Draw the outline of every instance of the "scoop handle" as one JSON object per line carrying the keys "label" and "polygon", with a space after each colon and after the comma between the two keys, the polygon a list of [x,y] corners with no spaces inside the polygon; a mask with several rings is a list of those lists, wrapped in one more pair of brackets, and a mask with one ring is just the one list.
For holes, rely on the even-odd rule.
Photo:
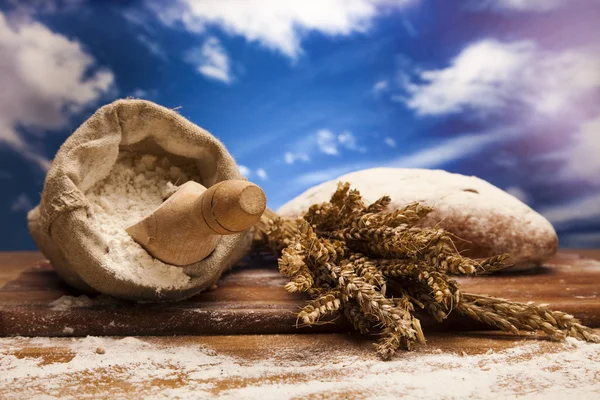
{"label": "scoop handle", "polygon": [[137,223],[125,229],[128,234],[154,257],[168,264],[182,266],[195,263],[205,258],[214,250],[221,235],[229,235],[245,231],[259,220],[266,207],[266,197],[261,188],[250,182],[242,180],[229,180],[218,183],[207,189],[198,183],[191,181],[184,184],[170,197],[150,214]]}
{"label": "scoop handle", "polygon": [[195,206],[199,210],[207,226],[216,234],[225,235],[232,234],[244,231],[248,229],[258,221],[266,208],[266,197],[262,189],[258,186],[250,182],[243,180],[226,180],[214,185],[204,192],[198,199]]}

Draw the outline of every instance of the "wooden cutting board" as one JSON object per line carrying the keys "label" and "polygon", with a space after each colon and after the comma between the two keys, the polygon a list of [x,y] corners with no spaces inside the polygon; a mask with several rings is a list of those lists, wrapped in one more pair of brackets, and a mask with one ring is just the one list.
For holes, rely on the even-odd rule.
{"label": "wooden cutting board", "polygon": [[[217,289],[203,293],[184,302],[163,304],[140,304],[118,300],[103,296],[92,298],[84,297],[62,283],[46,260],[36,262],[0,288],[0,336],[20,335],[25,336],[110,336],[246,334],[341,332],[350,329],[343,318],[336,318],[332,321],[310,328],[297,328],[295,315],[308,298],[299,294],[289,294],[282,289],[287,280],[278,274],[275,258],[254,257],[246,260],[235,267],[219,281]],[[494,276],[459,279],[463,291],[502,297],[518,301],[532,301],[549,304],[555,308],[573,314],[589,326],[600,327],[600,261],[584,258],[574,254],[560,253],[544,266],[518,273],[509,271]],[[482,325],[453,314],[445,324],[438,324],[423,315],[423,330],[462,330],[483,329]],[[27,262],[35,258],[31,253],[22,255],[14,254],[10,259],[12,263]],[[0,257],[0,279],[3,266],[7,259]]]}

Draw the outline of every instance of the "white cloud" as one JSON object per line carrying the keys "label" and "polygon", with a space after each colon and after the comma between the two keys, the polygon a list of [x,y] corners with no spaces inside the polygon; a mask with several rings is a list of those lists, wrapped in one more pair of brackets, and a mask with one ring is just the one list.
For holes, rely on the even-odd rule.
{"label": "white cloud", "polygon": [[164,61],[168,61],[168,57],[166,53],[162,47],[159,43],[142,34],[138,34],[137,37],[138,41],[146,47],[149,52],[158,58]]}
{"label": "white cloud", "polygon": [[392,148],[395,148],[396,146],[396,142],[393,138],[389,137],[387,137],[384,139],[384,143],[388,146]]}
{"label": "white cloud", "polygon": [[228,84],[232,82],[233,78],[230,63],[229,57],[219,40],[215,37],[209,37],[204,42],[202,46],[191,50],[185,56],[186,61],[196,66],[198,72],[210,79],[220,81]]}
{"label": "white cloud", "polygon": [[334,134],[330,129],[322,129],[317,131],[316,135],[311,135],[296,146],[303,150],[298,154],[307,154],[313,152],[315,147],[321,152],[328,155],[338,155],[341,148],[352,151],[361,152],[366,152],[366,148],[358,145],[356,137],[350,131],[344,131],[338,135]]}
{"label": "white cloud", "polygon": [[79,112],[87,105],[96,101],[113,86],[113,74],[107,70],[100,70],[90,73],[90,68],[94,67],[94,59],[83,50],[80,43],[53,32],[40,23],[29,20],[22,20],[9,24],[4,14],[0,13],[0,142],[8,145],[42,168],[48,168],[49,161],[30,147],[19,133],[17,127],[52,130],[64,127],[68,122],[70,114]]}
{"label": "white cloud", "polygon": [[387,80],[382,80],[377,82],[373,85],[372,90],[373,94],[378,95],[388,90],[389,88],[389,81]]}
{"label": "white cloud", "polygon": [[152,28],[149,27],[150,23],[149,19],[147,14],[140,9],[131,7],[132,8],[126,8],[121,11],[121,15],[127,22],[127,23],[135,25],[142,28],[147,31]]}
{"label": "white cloud", "polygon": [[419,115],[436,115],[460,112],[466,109],[485,113],[496,112],[507,107],[520,107],[525,106],[541,114],[553,114],[576,108],[583,102],[583,96],[600,87],[600,54],[593,51],[567,51],[560,53],[542,51],[533,41],[501,42],[496,40],[486,39],[470,45],[461,51],[446,68],[437,70],[427,70],[419,72],[420,83],[409,82],[404,85],[408,95],[405,101],[408,107],[415,110]]}
{"label": "white cloud", "polygon": [[10,210],[13,212],[26,212],[32,209],[33,207],[33,203],[29,197],[24,193],[20,193],[22,194],[18,195],[11,205]]}
{"label": "white cloud", "polygon": [[268,175],[265,169],[261,168],[260,168],[256,170],[256,174],[261,180],[266,181],[268,180]]}
{"label": "white cloud", "polygon": [[81,11],[81,6],[86,0],[29,0],[25,1],[19,0],[9,0],[7,4],[11,6],[11,13],[20,17],[24,17],[28,18],[36,14],[53,14],[63,12]]}
{"label": "white cloud", "polygon": [[487,133],[463,135],[446,141],[439,145],[430,147],[390,160],[382,161],[354,163],[310,172],[300,175],[294,179],[294,184],[299,186],[306,187],[336,178],[341,175],[358,170],[380,167],[415,168],[434,168],[475,153],[497,142],[511,139],[516,136],[517,131],[510,129],[499,129]]}
{"label": "white cloud", "polygon": [[423,149],[409,155],[400,157],[388,162],[386,166],[408,168],[429,168],[439,166],[477,152],[489,146],[494,143],[507,140],[514,135],[514,131],[507,129],[499,129],[483,134],[472,134],[460,136],[447,140],[439,145]]}
{"label": "white cloud", "polygon": [[137,87],[129,93],[127,97],[131,97],[141,99],[145,99],[150,100],[156,98],[158,95],[158,90],[156,89],[145,89]]}
{"label": "white cloud", "polygon": [[136,98],[146,98],[148,95],[148,91],[141,88],[136,88],[131,92],[130,96]]}
{"label": "white cloud", "polygon": [[251,175],[251,170],[246,166],[242,165],[238,165],[238,168],[240,172],[243,176],[248,177]]}
{"label": "white cloud", "polygon": [[259,168],[254,171],[248,167],[244,165],[238,165],[238,168],[241,174],[247,178],[251,177],[251,176],[255,175],[259,178],[264,181],[268,180],[268,175],[265,169],[263,168]]}
{"label": "white cloud", "polygon": [[574,137],[573,145],[561,152],[560,157],[566,158],[567,162],[562,172],[564,176],[570,179],[575,178],[583,178],[587,179],[592,183],[600,184],[600,114],[596,118],[583,122],[578,133]]}
{"label": "white cloud", "polygon": [[296,161],[300,161],[309,162],[310,160],[308,154],[304,153],[300,153],[286,152],[284,155],[284,159],[285,163],[290,165],[295,163]]}
{"label": "white cloud", "polygon": [[541,12],[553,10],[569,3],[564,0],[479,0],[476,6],[479,8],[485,8],[495,10],[520,11],[528,11]]}
{"label": "white cloud", "polygon": [[312,31],[331,36],[343,36],[355,33],[363,33],[368,31],[376,17],[387,10],[404,8],[417,0],[330,0],[308,1],[282,0],[181,0],[166,6],[163,0],[148,0],[151,7],[162,21],[169,25],[180,23],[190,32],[203,33],[208,26],[218,26],[229,34],[243,36],[248,42],[256,42],[265,47],[279,52],[291,58],[295,58],[302,52],[301,43],[302,37]]}
{"label": "white cloud", "polygon": [[293,185],[300,188],[304,188],[334,179],[340,176],[351,172],[374,167],[373,163],[355,163],[347,165],[339,166],[313,171],[307,173],[301,174],[293,179]]}
{"label": "white cloud", "polygon": [[336,136],[329,130],[325,129],[317,131],[316,142],[318,147],[321,152],[330,155],[335,155],[339,154],[337,146],[338,145]]}
{"label": "white cloud", "polygon": [[575,222],[581,222],[586,220],[600,218],[600,193],[596,193],[583,198],[578,198],[575,200],[565,204],[558,205],[541,210],[541,214],[545,216],[552,224],[559,225],[569,224]]}
{"label": "white cloud", "polygon": [[349,131],[345,131],[338,135],[338,141],[341,146],[349,150],[361,152],[363,153],[366,152],[366,148],[358,145],[356,137]]}
{"label": "white cloud", "polygon": [[403,17],[402,21],[402,25],[409,36],[413,38],[418,37],[419,33],[415,27],[409,19]]}
{"label": "white cloud", "polygon": [[512,186],[507,188],[504,191],[526,204],[529,202],[530,198],[528,194],[521,188],[516,186]]}

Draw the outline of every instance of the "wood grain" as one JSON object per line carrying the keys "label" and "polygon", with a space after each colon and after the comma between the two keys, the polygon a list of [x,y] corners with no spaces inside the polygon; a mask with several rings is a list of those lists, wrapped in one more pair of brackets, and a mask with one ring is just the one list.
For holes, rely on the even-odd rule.
{"label": "wood grain", "polygon": [[15,278],[26,269],[31,267],[45,260],[44,256],[38,252],[0,252],[0,288],[6,284],[6,283]]}
{"label": "wood grain", "polygon": [[[178,371],[171,366],[140,357],[145,366],[170,372],[159,379],[130,371],[120,356],[109,349],[101,356],[104,367],[76,373],[68,367],[62,372],[52,376],[53,381],[64,382],[59,386],[48,386],[48,380],[41,376],[18,378],[0,386],[0,398],[15,399],[41,397],[51,394],[61,397],[102,399],[155,397],[160,393],[181,393],[194,398],[195,383],[210,386],[209,395],[216,397],[235,389],[255,388],[258,394],[264,387],[272,397],[285,398],[271,385],[319,385],[324,378],[344,382],[355,382],[354,365],[339,364],[341,359],[373,360],[372,337],[350,334],[328,333],[330,334],[215,336],[148,336],[140,339],[160,348],[170,348],[173,354],[184,354],[197,347],[213,352],[216,360],[223,356],[233,357],[248,365],[268,364],[309,366],[306,373],[275,371],[263,374],[257,378],[240,378],[225,371],[214,377],[190,376]],[[547,267],[524,274],[507,274],[495,277],[463,281],[463,287],[493,290],[507,297],[518,296],[525,299],[539,295],[563,303],[570,303],[576,310],[593,309],[589,314],[597,316],[600,264],[572,254],[561,254]],[[418,347],[415,352],[403,352],[396,356],[406,363],[419,362],[420,357],[435,354],[481,355],[491,352],[499,352],[529,343],[536,344],[535,351],[519,358],[517,363],[526,362],[531,357],[565,350],[562,344],[529,336],[517,337],[493,331],[449,332],[427,332],[428,345]],[[48,311],[48,302],[64,294],[77,295],[60,282],[53,271],[44,263],[34,268],[43,259],[39,253],[0,253],[0,285],[10,281],[0,292],[12,293],[17,299],[26,290],[31,302],[14,302],[24,308],[36,308]],[[220,288],[184,303],[189,309],[210,303],[240,305],[240,298],[245,299],[243,304],[257,304],[269,302],[273,306],[282,306],[281,279],[271,265],[260,262],[258,266],[251,264],[241,265],[223,279]],[[97,347],[80,345],[87,339],[53,338],[41,346],[34,338],[0,338],[0,357],[33,362],[40,367],[47,366],[70,365],[81,352],[94,352]],[[513,369],[509,366],[497,379],[515,387],[515,395],[532,396],[555,385],[554,379],[541,386],[519,386]],[[79,310],[84,314],[90,311],[115,308],[124,311],[141,307],[138,312],[145,315],[165,305],[110,304],[110,300],[105,299],[94,306]],[[306,398],[324,399],[363,398],[365,394],[359,385],[353,392],[315,391]],[[340,368],[338,376],[325,376],[320,372],[332,365]],[[474,366],[473,376],[487,376],[486,365]],[[299,306],[304,299],[293,296],[287,300]],[[377,374],[377,363],[374,370],[363,368],[365,376]],[[381,364],[381,368],[402,374],[389,364]],[[6,315],[0,311],[0,325],[7,325]],[[586,307],[579,307],[579,300],[588,300]],[[468,380],[462,383],[468,387],[475,385]],[[65,315],[70,324],[74,315]],[[556,365],[556,369],[569,368],[564,365]],[[175,315],[186,315],[179,309]],[[599,251],[586,256],[599,256]],[[411,395],[409,386],[404,394]],[[260,290],[254,292],[258,281]],[[432,370],[432,381],[437,376]],[[88,322],[96,323],[87,316]]]}
{"label": "wood grain", "polygon": [[587,258],[596,260],[600,261],[600,250],[598,249],[561,249],[560,253],[563,254],[568,254],[573,255],[577,257],[583,258]]}
{"label": "wood grain", "polygon": [[[296,327],[296,313],[305,303],[306,297],[300,294],[291,294],[282,290],[286,280],[278,274],[274,258],[249,258],[235,267],[219,281],[218,288],[201,294],[184,302],[156,304],[140,304],[99,296],[76,307],[66,308],[55,307],[51,304],[63,296],[79,296],[77,292],[62,283],[47,262],[40,262],[40,254],[32,253],[3,254],[1,270],[17,272],[20,267],[22,272],[0,289],[0,336],[22,335],[27,336],[85,336],[90,335],[129,336],[243,334],[307,333],[340,332],[348,331],[349,327],[343,318],[337,318],[328,323],[309,328]],[[503,297],[518,301],[533,301],[549,304],[555,308],[575,315],[589,326],[600,327],[600,262],[565,253],[557,256],[544,266],[526,272],[498,274],[494,276],[459,279],[462,291]],[[435,323],[424,314],[422,322],[425,332],[434,330],[449,331],[483,329],[487,327],[454,314],[443,324]],[[31,268],[22,269],[27,263],[35,263]]]}

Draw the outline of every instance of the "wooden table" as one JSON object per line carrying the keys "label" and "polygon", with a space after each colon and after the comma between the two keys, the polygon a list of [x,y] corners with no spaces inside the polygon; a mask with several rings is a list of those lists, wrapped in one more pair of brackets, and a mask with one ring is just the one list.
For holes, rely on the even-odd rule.
{"label": "wooden table", "polygon": [[[268,335],[146,337],[133,339],[105,338],[2,338],[0,344],[0,398],[32,398],[46,394],[63,398],[211,398],[216,395],[225,398],[259,397],[263,400],[271,398],[363,398],[373,395],[382,398],[399,396],[435,398],[445,394],[452,398],[481,398],[498,397],[509,398],[517,394],[551,396],[579,396],[583,393],[596,398],[592,391],[600,391],[600,347],[580,347],[588,361],[571,371],[564,361],[545,367],[545,376],[532,378],[520,369],[533,359],[530,370],[536,370],[541,355],[552,360],[568,360],[568,348],[579,344],[565,345],[528,336],[516,337],[494,332],[474,332],[459,333],[437,332],[427,333],[428,345],[409,353],[402,353],[393,362],[380,362],[373,353],[371,345],[373,339],[343,333]],[[0,253],[0,287],[17,277],[23,270],[44,258],[38,253],[24,252],[20,253]],[[502,389],[497,393],[485,392],[489,386],[479,387],[490,376],[497,381],[492,386]],[[600,250],[566,252],[600,260]],[[444,387],[453,381],[456,387]],[[510,368],[521,372],[513,375]]]}

